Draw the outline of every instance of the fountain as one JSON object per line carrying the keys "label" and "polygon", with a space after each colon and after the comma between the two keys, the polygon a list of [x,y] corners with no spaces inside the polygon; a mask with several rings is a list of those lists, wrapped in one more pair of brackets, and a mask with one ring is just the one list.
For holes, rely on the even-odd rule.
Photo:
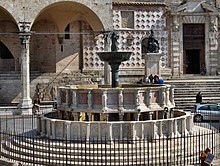
{"label": "fountain", "polygon": [[100,60],[104,61],[110,65],[112,70],[112,87],[104,85],[67,85],[58,88],[58,97],[57,110],[44,115],[39,118],[38,126],[38,130],[42,135],[54,138],[75,139],[107,139],[111,140],[118,139],[136,139],[155,138],[163,136],[166,137],[172,137],[190,132],[192,130],[193,124],[192,116],[180,111],[174,112],[173,109],[175,107],[174,98],[174,90],[170,85],[164,84],[119,84],[118,72],[121,62],[129,60],[132,52],[121,52],[117,51],[117,34],[113,31],[110,36],[111,41],[111,51],[97,52]]}
{"label": "fountain", "polygon": [[112,32],[111,35],[111,52],[97,52],[98,55],[101,61],[107,62],[111,67],[112,77],[112,87],[114,88],[119,86],[119,77],[118,75],[119,71],[119,67],[121,64],[121,62],[129,60],[130,57],[132,52],[117,52],[117,47],[116,45],[118,36],[117,35],[115,32]]}
{"label": "fountain", "polygon": [[[25,132],[24,135],[29,137],[12,136],[14,137],[5,136],[10,142],[3,143],[2,146],[7,157],[11,155],[12,159],[22,159],[30,165],[30,159],[35,164],[55,165],[59,164],[66,165],[122,165],[146,165],[146,161],[151,165],[168,165],[176,164],[176,159],[182,161],[181,155],[185,154],[185,143],[190,141],[184,136],[192,131],[193,127],[193,116],[182,111],[173,111],[175,105],[173,96],[175,91],[170,85],[162,84],[149,84],[145,83],[141,84],[119,84],[118,70],[121,63],[129,59],[131,52],[117,52],[116,45],[116,33],[111,33],[112,44],[111,51],[97,53],[101,59],[110,65],[112,69],[112,87],[104,85],[67,85],[58,88],[58,97],[57,110],[37,117],[37,136],[30,137],[31,132]],[[195,152],[190,149],[187,154],[187,156],[195,155]],[[193,136],[193,144],[199,142],[199,146],[205,146],[198,141],[195,141]],[[179,137],[179,139],[169,139],[173,137]],[[17,155],[13,155],[17,152],[21,153]],[[180,152],[174,153],[175,149]]]}

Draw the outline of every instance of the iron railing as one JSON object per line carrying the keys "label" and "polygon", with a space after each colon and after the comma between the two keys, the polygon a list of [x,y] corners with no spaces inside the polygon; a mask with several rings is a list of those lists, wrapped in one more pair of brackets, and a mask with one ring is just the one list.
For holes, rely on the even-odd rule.
{"label": "iron railing", "polygon": [[[34,165],[57,166],[61,165],[66,166],[101,166],[109,165],[113,166],[117,165],[126,166],[143,166],[178,165],[188,165],[200,163],[199,157],[202,151],[208,147],[210,147],[217,160],[220,156],[220,137],[219,122],[205,123],[196,123],[196,128],[194,133],[169,138],[163,137],[153,139],[149,138],[143,139],[120,139],[108,140],[107,138],[99,139],[80,138],[72,140],[58,138],[54,139],[39,134],[36,129],[37,116],[7,116],[3,117],[0,117],[1,127],[0,133],[1,151],[0,156],[8,160],[21,163],[24,165]],[[212,125],[216,123],[216,127]]]}

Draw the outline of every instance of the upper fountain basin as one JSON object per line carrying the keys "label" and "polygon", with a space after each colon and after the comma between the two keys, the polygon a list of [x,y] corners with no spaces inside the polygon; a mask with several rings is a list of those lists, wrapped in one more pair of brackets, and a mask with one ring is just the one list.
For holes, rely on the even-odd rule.
{"label": "upper fountain basin", "polygon": [[121,62],[129,60],[130,57],[132,52],[97,52],[98,57],[99,55],[100,60],[105,62],[112,63],[121,63]]}

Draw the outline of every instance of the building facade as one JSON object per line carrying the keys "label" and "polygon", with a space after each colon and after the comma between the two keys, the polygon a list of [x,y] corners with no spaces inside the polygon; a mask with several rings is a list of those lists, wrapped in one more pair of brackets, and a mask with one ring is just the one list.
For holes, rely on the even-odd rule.
{"label": "building facade", "polygon": [[[199,74],[204,66],[207,71],[207,75],[216,75],[219,70],[220,61],[219,36],[219,20],[220,2],[216,0],[158,0],[154,1],[148,0],[95,0],[91,1],[85,0],[56,0],[6,1],[0,0],[0,69],[1,73],[14,72],[21,72],[21,77],[16,88],[10,88],[5,80],[0,80],[0,96],[15,95],[20,95],[19,103],[22,108],[29,108],[32,102],[30,72],[49,73],[53,73],[79,71],[83,72],[90,71],[96,71],[102,73],[105,69],[108,73],[108,67],[98,57],[96,52],[105,51],[105,35],[112,31],[116,31],[119,35],[118,44],[118,51],[131,51],[132,55],[129,61],[123,62],[120,68],[120,77],[137,78],[144,76],[145,62],[143,55],[145,51],[146,42],[152,29],[154,32],[155,38],[159,41],[161,53],[160,62],[160,74],[162,77],[169,76],[179,76],[187,74]],[[8,102],[14,101],[11,97]],[[12,87],[15,83],[11,81]]]}

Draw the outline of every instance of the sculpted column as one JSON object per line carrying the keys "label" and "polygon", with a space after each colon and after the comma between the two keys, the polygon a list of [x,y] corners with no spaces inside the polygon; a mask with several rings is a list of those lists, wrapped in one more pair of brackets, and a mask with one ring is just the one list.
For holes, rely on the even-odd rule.
{"label": "sculpted column", "polygon": [[21,83],[23,87],[22,89],[22,93],[21,98],[19,104],[19,108],[20,108],[22,112],[20,113],[32,113],[32,101],[30,97],[30,75],[29,56],[29,49],[30,33],[29,28],[30,30],[30,23],[28,22],[21,22],[20,25],[20,31],[19,36],[21,40]]}

